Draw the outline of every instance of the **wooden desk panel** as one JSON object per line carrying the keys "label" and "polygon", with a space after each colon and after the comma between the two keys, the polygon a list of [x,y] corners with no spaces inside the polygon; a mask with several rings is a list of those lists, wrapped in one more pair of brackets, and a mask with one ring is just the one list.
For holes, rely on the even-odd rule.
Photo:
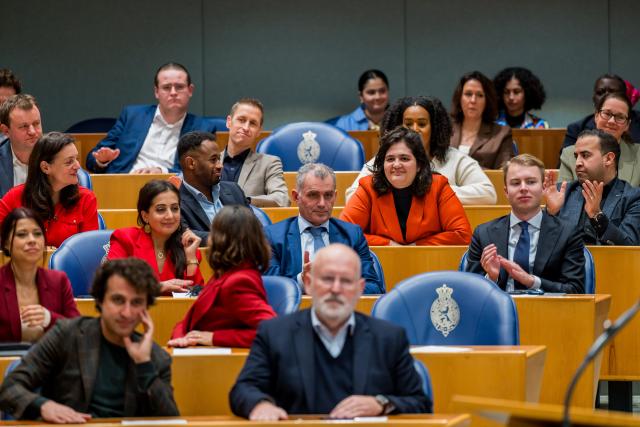
{"label": "wooden desk panel", "polygon": [[[610,295],[592,295],[540,296],[536,297],[514,296],[519,318],[520,343],[524,345],[545,345],[547,349],[547,358],[545,364],[540,402],[547,403],[562,404],[565,392],[574,373],[584,358],[591,345],[603,331],[611,300]],[[595,401],[600,370],[600,356],[586,370],[575,391],[572,405],[592,408]]]}
{"label": "wooden desk panel", "polygon": [[94,192],[98,201],[98,209],[125,209],[136,208],[137,204],[139,190],[149,181],[155,179],[165,180],[169,177],[176,174],[170,174],[92,174],[91,176]]}
{"label": "wooden desk panel", "polygon": [[558,167],[560,151],[567,130],[563,128],[561,129],[512,129],[512,134],[520,153],[529,153],[539,158],[544,163],[546,168],[553,169]]}
{"label": "wooden desk panel", "polygon": [[[544,346],[499,346],[497,347],[469,347],[473,351],[458,353],[442,353],[412,354],[427,366],[431,376],[435,399],[434,413],[446,412],[455,394],[480,394],[488,397],[521,399],[525,401],[534,402],[538,401],[545,355]],[[232,355],[195,356],[173,356],[173,382],[175,398],[183,415],[229,414],[228,401],[228,393],[243,365],[247,350],[235,350]],[[207,396],[208,405],[201,405],[202,397]]]}
{"label": "wooden desk panel", "polygon": [[76,146],[78,150],[78,157],[80,164],[83,169],[86,169],[86,159],[87,155],[106,135],[106,133],[76,133],[71,135],[75,138],[76,142]]}

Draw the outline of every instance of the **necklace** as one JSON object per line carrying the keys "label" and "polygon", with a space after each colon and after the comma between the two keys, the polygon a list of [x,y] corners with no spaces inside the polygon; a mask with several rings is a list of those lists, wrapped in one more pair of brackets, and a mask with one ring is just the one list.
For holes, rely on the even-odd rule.
{"label": "necklace", "polygon": [[165,254],[164,250],[158,250],[156,256],[157,258],[161,260],[165,258]]}

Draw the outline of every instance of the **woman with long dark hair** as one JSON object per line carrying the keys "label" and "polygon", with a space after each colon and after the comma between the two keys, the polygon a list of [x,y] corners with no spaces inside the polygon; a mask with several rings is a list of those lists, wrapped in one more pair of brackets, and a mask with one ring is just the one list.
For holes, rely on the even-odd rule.
{"label": "woman with long dark hair", "polygon": [[269,266],[270,258],[270,246],[263,232],[261,224],[248,208],[238,205],[231,205],[223,208],[214,218],[210,232],[208,261],[214,273],[212,277],[187,313],[184,319],[175,326],[169,346],[182,347],[197,345],[211,345],[233,347],[250,347],[255,336],[258,325],[261,321],[274,317],[275,313],[267,301],[261,275]]}
{"label": "woman with long dark hair", "polygon": [[11,189],[0,201],[0,222],[16,207],[28,207],[43,221],[47,243],[57,248],[68,236],[85,231],[98,229],[97,203],[96,198],[92,191],[78,185],[78,171],[80,167],[78,160],[78,151],[71,136],[60,132],[51,132],[45,134],[37,141],[29,158],[27,182]]}
{"label": "woman with long dark hair", "polygon": [[198,247],[201,239],[190,230],[184,231],[181,226],[179,190],[171,183],[163,180],[151,180],[140,189],[137,205],[139,227],[128,227],[115,230],[111,236],[108,260],[133,256],[145,260],[154,270],[160,282],[162,295],[169,295],[173,292],[185,292],[193,285],[202,285],[204,281],[199,268],[201,257]]}
{"label": "woman with long dark hair", "polygon": [[61,318],[75,317],[80,315],[74,299],[69,279],[64,272],[44,268],[44,252],[46,244],[43,221],[31,209],[20,207],[10,212],[3,221],[0,234],[4,256],[11,257],[9,262],[0,268],[0,289],[3,295],[0,299],[0,342],[32,342],[37,340]]}

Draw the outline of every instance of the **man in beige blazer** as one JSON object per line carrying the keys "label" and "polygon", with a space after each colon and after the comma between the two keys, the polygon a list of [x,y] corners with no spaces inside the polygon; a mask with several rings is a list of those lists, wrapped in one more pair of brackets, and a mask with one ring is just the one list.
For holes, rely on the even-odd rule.
{"label": "man in beige blazer", "polygon": [[259,100],[244,98],[236,102],[232,107],[226,123],[229,130],[229,141],[223,153],[223,167],[221,180],[235,182],[240,186],[253,205],[260,207],[285,207],[290,205],[287,187],[284,180],[282,162],[277,156],[257,153],[253,149],[262,129],[264,108]]}

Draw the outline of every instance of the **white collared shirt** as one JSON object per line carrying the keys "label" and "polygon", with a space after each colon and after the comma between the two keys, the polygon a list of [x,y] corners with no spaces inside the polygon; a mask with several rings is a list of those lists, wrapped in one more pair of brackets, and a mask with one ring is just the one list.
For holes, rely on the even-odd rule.
{"label": "white collared shirt", "polygon": [[[543,214],[541,209],[537,214],[528,221],[528,230],[530,238],[529,259],[529,271],[534,278],[534,283],[531,289],[539,289],[541,286],[541,279],[538,277],[532,274],[536,255]],[[508,260],[513,261],[516,246],[521,234],[520,219],[515,216],[511,211],[510,218],[508,249]],[[514,290],[514,279],[510,276],[507,281],[506,288],[507,292]]]}
{"label": "white collared shirt", "polygon": [[141,149],[135,162],[130,172],[141,168],[160,167],[163,173],[167,173],[169,169],[173,167],[175,162],[176,149],[186,114],[178,121],[173,124],[167,123],[160,112],[157,106],[153,120]]}
{"label": "white collared shirt", "polygon": [[13,180],[14,186],[25,183],[27,178],[28,170],[28,165],[23,163],[16,157],[15,153],[11,150],[12,154],[13,164]]}
{"label": "white collared shirt", "polygon": [[[304,262],[304,256],[305,252],[309,252],[309,260],[313,261],[315,254],[313,239],[313,236],[309,230],[306,229],[309,227],[316,227],[300,215],[298,217],[298,223],[300,235],[301,247],[301,258],[300,273],[295,277],[304,294],[304,288],[301,273]],[[326,228],[322,233],[322,239],[326,247],[330,244],[328,231],[329,229],[329,220],[318,226]]]}
{"label": "white collared shirt", "polygon": [[353,313],[351,313],[350,317],[334,336],[322,322],[320,321],[315,312],[315,308],[312,307],[310,311],[311,313],[311,322],[314,330],[327,350],[334,359],[338,357],[342,351],[348,334],[353,335],[355,326],[355,317]]}

